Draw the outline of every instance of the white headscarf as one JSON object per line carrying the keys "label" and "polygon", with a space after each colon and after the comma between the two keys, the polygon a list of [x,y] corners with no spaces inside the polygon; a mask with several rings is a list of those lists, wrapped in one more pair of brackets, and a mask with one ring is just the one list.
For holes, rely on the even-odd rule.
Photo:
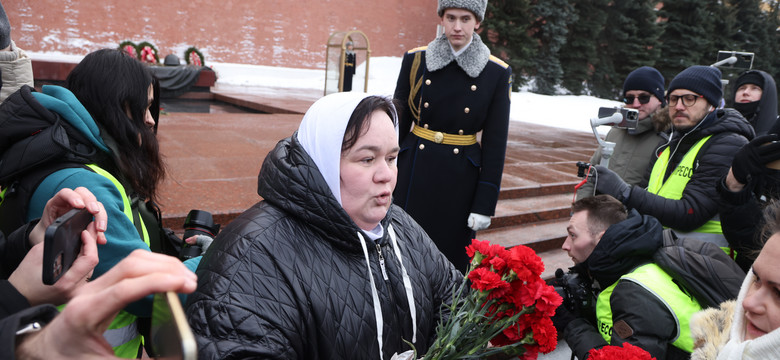
{"label": "white headscarf", "polygon": [[[340,183],[340,169],[341,149],[347,124],[352,114],[359,103],[371,94],[356,92],[342,92],[328,95],[318,100],[309,108],[304,116],[297,133],[297,138],[307,153],[315,163],[337,201],[341,204]],[[395,119],[396,139],[398,135],[397,119]]]}

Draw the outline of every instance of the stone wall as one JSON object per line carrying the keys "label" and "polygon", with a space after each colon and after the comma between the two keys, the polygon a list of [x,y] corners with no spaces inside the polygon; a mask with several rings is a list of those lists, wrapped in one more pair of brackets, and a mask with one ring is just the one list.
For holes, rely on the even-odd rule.
{"label": "stone wall", "polygon": [[12,29],[12,37],[19,47],[32,52],[56,52],[73,55],[83,55],[100,48],[117,47],[120,42],[127,40],[135,42],[149,41],[157,47],[161,60],[166,54],[174,53],[181,57],[188,47],[195,46],[204,54],[206,61],[317,69],[325,67],[325,45],[330,34],[336,31],[360,30],[366,34],[370,42],[372,56],[401,56],[405,50],[427,44],[434,37],[439,19],[436,14],[437,0],[296,0],[57,0],[1,0],[9,17]]}

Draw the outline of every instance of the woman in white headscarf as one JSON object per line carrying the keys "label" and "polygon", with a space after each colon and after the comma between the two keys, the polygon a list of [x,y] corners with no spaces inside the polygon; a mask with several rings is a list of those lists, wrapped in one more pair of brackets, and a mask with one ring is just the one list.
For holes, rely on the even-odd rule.
{"label": "woman in white headscarf", "polygon": [[390,359],[392,355],[410,349],[410,341],[422,355],[433,341],[442,303],[450,303],[453,290],[458,286],[461,275],[440,252],[421,228],[404,212],[392,204],[391,196],[396,182],[396,157],[398,152],[396,111],[390,99],[358,93],[338,93],[321,98],[307,112],[297,132],[278,143],[265,159],[258,178],[258,194],[265,199],[246,211],[222,231],[198,269],[198,290],[188,298],[187,309],[190,324],[197,338],[200,358],[349,359]]}
{"label": "woman in white headscarf", "polygon": [[690,359],[698,360],[763,359],[780,359],[780,261],[780,200],[773,200],[765,210],[765,234],[770,235],[743,282],[737,300],[723,303],[718,309],[708,309],[694,315],[691,320],[691,333],[695,342],[695,348]]}

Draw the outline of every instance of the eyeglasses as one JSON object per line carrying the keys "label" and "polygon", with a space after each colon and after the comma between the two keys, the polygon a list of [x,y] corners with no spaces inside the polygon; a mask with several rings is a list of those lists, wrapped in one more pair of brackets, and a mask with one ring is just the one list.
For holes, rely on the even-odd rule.
{"label": "eyeglasses", "polygon": [[698,98],[703,98],[703,95],[689,94],[684,95],[669,95],[667,99],[669,106],[676,106],[679,99],[682,99],[682,102],[685,107],[689,107],[693,106],[696,102]]}
{"label": "eyeglasses", "polygon": [[625,96],[623,100],[625,104],[630,105],[634,103],[635,98],[639,100],[639,103],[643,105],[649,103],[651,96],[652,95],[644,94],[642,95],[637,96],[631,95]]}

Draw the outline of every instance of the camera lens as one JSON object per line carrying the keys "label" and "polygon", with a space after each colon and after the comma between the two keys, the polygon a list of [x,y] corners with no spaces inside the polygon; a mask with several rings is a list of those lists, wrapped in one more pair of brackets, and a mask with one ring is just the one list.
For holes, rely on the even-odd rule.
{"label": "camera lens", "polygon": [[186,239],[195,235],[206,235],[212,237],[212,238],[216,236],[219,230],[219,224],[214,224],[212,214],[206,211],[198,210],[190,210],[184,224],[184,230],[185,228],[184,237]]}

